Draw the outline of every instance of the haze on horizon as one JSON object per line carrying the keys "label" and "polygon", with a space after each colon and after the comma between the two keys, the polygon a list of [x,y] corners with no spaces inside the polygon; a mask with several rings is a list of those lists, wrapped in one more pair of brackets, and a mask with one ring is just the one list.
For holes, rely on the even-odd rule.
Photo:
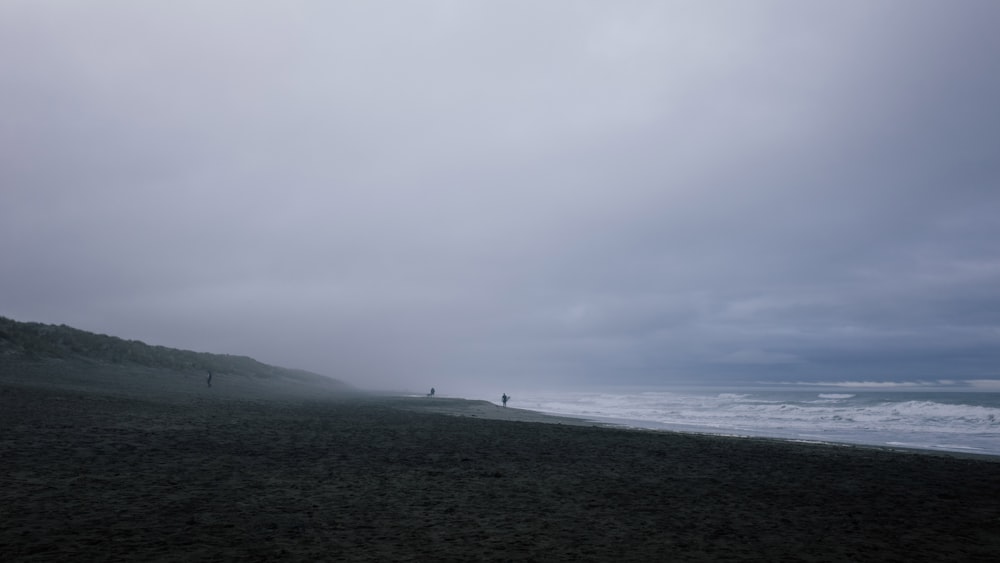
{"label": "haze on horizon", "polygon": [[0,316],[76,327],[171,347],[250,356],[270,364],[317,371],[366,388],[459,390],[771,382],[855,382],[872,386],[944,380],[1000,389],[1000,34],[1000,4],[988,1],[540,2],[43,2],[15,0],[0,5]]}

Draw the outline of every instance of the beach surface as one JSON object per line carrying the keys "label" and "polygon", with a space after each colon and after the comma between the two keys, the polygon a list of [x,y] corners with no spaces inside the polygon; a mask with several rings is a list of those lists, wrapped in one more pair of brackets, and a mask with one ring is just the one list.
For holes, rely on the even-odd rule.
{"label": "beach surface", "polygon": [[377,397],[333,392],[281,393],[247,384],[228,395],[224,376],[210,389],[196,376],[163,385],[169,374],[144,374],[145,382],[115,391],[113,378],[90,389],[85,377],[48,380],[37,375],[10,377],[9,371],[0,381],[0,553],[3,561],[205,561],[209,560],[514,561],[996,561],[1000,555],[1000,464],[996,460],[839,446],[618,429],[475,401],[418,397]]}

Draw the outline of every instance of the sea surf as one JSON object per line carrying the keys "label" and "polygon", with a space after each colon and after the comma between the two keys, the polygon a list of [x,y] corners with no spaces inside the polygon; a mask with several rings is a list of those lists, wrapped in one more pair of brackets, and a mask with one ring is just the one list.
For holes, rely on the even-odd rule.
{"label": "sea surf", "polygon": [[1000,393],[990,392],[813,391],[791,390],[659,390],[580,392],[542,392],[521,394],[514,399],[517,407],[553,414],[572,416],[632,427],[740,436],[768,437],[781,439],[969,453],[1000,456]]}

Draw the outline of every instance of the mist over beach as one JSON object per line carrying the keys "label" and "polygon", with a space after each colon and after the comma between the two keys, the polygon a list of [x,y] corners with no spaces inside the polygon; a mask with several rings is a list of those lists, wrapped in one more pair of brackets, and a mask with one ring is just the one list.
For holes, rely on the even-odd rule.
{"label": "mist over beach", "polygon": [[692,2],[569,1],[327,3],[310,1],[0,2],[0,452],[0,560],[661,560],[994,561],[1000,536],[1000,421],[1000,72],[1000,3],[976,0]]}
{"label": "mist over beach", "polygon": [[[245,358],[150,347],[140,343],[71,332],[67,327],[14,325],[0,333],[0,460],[0,543],[5,561],[218,559],[375,561],[398,560],[662,560],[989,561],[1000,548],[1000,458],[691,433],[629,430],[582,418],[553,416],[490,402],[445,397],[361,393],[323,376],[268,366]],[[25,341],[22,335],[34,328],[49,338]],[[97,360],[108,352],[129,351],[117,360]],[[218,370],[205,377],[204,363]],[[180,358],[183,365],[163,367]]]}

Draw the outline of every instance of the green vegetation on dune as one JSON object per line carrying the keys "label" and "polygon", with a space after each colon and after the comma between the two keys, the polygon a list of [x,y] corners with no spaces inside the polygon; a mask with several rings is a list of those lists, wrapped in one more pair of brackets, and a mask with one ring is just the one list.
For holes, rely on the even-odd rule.
{"label": "green vegetation on dune", "polygon": [[248,357],[190,351],[147,344],[136,340],[126,340],[118,337],[94,333],[63,325],[54,325],[32,322],[20,322],[0,316],[0,357],[16,358],[29,361],[50,359],[83,360],[98,363],[130,365],[181,371],[196,370],[255,377],[280,377],[306,381],[321,378],[328,383],[340,383],[331,378],[305,371],[271,366]]}

